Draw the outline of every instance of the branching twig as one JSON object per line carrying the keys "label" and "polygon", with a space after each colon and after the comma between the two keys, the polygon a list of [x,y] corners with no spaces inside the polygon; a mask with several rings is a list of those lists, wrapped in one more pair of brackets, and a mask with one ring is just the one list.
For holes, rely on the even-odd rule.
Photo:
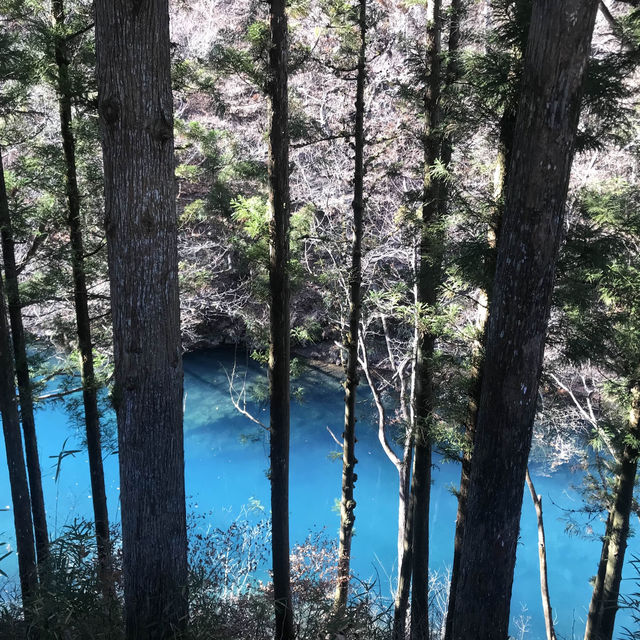
{"label": "branching twig", "polygon": [[268,427],[246,409],[246,372],[243,382],[242,387],[239,393],[235,395],[234,383],[236,376],[236,360],[234,359],[233,369],[230,375],[225,371],[225,373],[229,382],[229,393],[231,401],[236,410],[247,418],[267,431],[271,431]]}

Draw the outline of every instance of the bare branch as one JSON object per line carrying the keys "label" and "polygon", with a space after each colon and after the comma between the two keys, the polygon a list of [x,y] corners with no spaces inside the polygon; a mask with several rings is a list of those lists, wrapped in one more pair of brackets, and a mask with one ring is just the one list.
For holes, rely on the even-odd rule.
{"label": "bare branch", "polygon": [[235,359],[234,360],[233,368],[231,374],[228,374],[225,369],[225,373],[229,382],[229,395],[232,403],[236,410],[253,422],[267,431],[271,431],[268,427],[246,409],[246,371],[245,373],[240,391],[236,395],[235,391],[234,382],[236,378],[236,369],[237,363]]}
{"label": "bare branch", "polygon": [[359,361],[367,379],[368,384],[371,390],[378,413],[378,439],[385,453],[389,459],[397,469],[400,474],[402,470],[402,462],[399,457],[393,450],[388,440],[385,427],[386,423],[386,413],[379,393],[373,381],[369,364],[364,336],[360,331],[360,349],[361,355]]}
{"label": "bare branch", "polygon": [[82,386],[63,391],[58,391],[46,394],[41,395],[34,398],[37,401],[42,401],[46,400],[57,399],[79,392],[83,390]]}
{"label": "bare branch", "polygon": [[[586,421],[590,423],[603,440],[610,454],[615,461],[619,462],[617,453],[605,431],[600,427],[598,422],[593,413],[593,409],[589,406],[590,402],[588,400],[588,406],[590,410],[590,413],[585,410],[580,403],[571,389],[560,380],[555,374],[551,373],[550,376],[560,388],[564,390],[571,398],[579,413]],[[586,390],[586,382],[583,380]]]}
{"label": "bare branch", "polygon": [[343,444],[336,436],[327,424],[326,428],[329,433],[335,442],[340,448],[342,451],[343,447]]}

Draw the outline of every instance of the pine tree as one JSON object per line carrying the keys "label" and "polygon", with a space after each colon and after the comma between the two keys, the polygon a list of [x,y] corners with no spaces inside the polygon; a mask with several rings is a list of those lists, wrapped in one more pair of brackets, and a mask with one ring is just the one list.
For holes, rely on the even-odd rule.
{"label": "pine tree", "polygon": [[52,9],[55,26],[55,61],[57,66],[58,94],[61,136],[65,160],[65,181],[72,265],[76,321],[81,364],[82,389],[88,454],[99,564],[99,577],[104,594],[110,593],[110,576],[111,554],[107,505],[102,457],[101,436],[96,382],[84,258],[84,247],[81,218],[81,194],[78,186],[76,156],[76,143],[73,127],[72,104],[73,98],[69,75],[69,54],[67,44],[68,35],[65,23],[65,8],[63,0],[52,0]]}
{"label": "pine tree", "polygon": [[[15,256],[12,219],[4,183],[4,170],[2,167],[3,203],[0,207],[0,233],[2,248],[8,309],[20,404],[20,417],[24,438],[37,558],[40,571],[43,571],[48,555],[49,542],[34,414],[32,388],[27,355],[27,348],[22,317],[22,309],[18,283],[18,273]],[[7,34],[1,34],[7,40],[1,44],[6,54],[0,66],[0,82],[9,81],[10,88],[3,87],[3,94],[0,100],[0,114],[10,116],[13,111],[17,111],[26,103],[26,94],[33,80],[35,65],[31,55],[22,47],[17,46],[15,39]]]}
{"label": "pine tree", "polygon": [[577,204],[580,220],[569,232],[564,254],[559,266],[559,280],[555,296],[560,312],[553,336],[570,363],[581,364],[594,359],[606,370],[608,380],[602,391],[600,420],[607,434],[594,433],[596,443],[604,437],[609,443],[614,460],[601,473],[611,480],[611,493],[605,486],[603,499],[608,511],[600,561],[596,577],[585,630],[585,640],[612,640],[628,535],[640,446],[640,351],[638,347],[639,325],[638,321],[640,274],[636,245],[640,232],[640,219],[637,212],[640,195],[635,187],[622,180],[613,180],[607,183],[580,193]]}
{"label": "pine tree", "polygon": [[[19,575],[26,626],[29,628],[32,614],[30,608],[37,593],[38,585],[36,567],[36,557],[30,496],[23,452],[17,401],[15,394],[14,377],[14,365],[8,326],[7,326],[3,279],[0,274],[0,411],[2,419],[8,469],[12,500],[18,558]],[[8,205],[1,154],[0,155],[0,207],[3,211],[3,217],[8,216]]]}

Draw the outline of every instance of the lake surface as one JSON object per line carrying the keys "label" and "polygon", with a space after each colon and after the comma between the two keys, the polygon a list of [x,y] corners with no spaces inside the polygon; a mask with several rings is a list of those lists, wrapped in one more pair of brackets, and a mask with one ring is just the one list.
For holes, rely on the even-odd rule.
{"label": "lake surface", "polygon": [[[191,510],[206,514],[212,525],[223,529],[246,514],[248,504],[258,511],[269,508],[269,486],[266,473],[269,466],[267,433],[236,411],[230,402],[228,377],[234,362],[234,349],[215,349],[190,354],[185,357],[185,469],[188,500]],[[324,528],[329,536],[337,535],[340,518],[334,507],[341,487],[341,461],[330,459],[337,447],[326,427],[340,437],[343,419],[343,392],[339,381],[312,370],[293,385],[303,387],[302,400],[292,405],[290,500],[292,544],[304,541],[309,532]],[[596,573],[604,523],[584,523],[581,537],[565,534],[565,509],[580,509],[581,497],[571,486],[580,484],[580,476],[563,466],[550,475],[534,464],[531,469],[537,492],[543,496],[551,595],[558,638],[582,639],[591,593],[589,578]],[[378,445],[373,410],[368,394],[360,388],[357,456],[356,517],[351,566],[361,579],[378,579],[382,595],[389,595],[395,570],[397,510],[397,473]],[[36,416],[46,505],[52,537],[76,517],[92,517],[87,455],[83,453],[63,459],[58,483],[54,480],[56,460],[67,437],[66,449],[78,449],[81,438],[60,403],[41,408]],[[536,518],[530,496],[526,488],[511,609],[511,634],[516,638],[544,640],[545,636],[540,598]],[[449,490],[459,482],[459,465],[438,461],[433,474],[430,532],[431,569],[445,577],[451,562],[457,502]],[[111,455],[104,460],[111,521],[119,521],[117,456]],[[11,501],[3,446],[0,455],[0,507],[10,506]],[[248,364],[247,382],[264,379],[264,372],[238,350],[238,370],[241,374]],[[10,512],[0,512],[0,540],[12,545],[13,520]],[[618,612],[615,638],[622,637],[623,627],[632,625],[629,614]],[[634,591],[633,568],[628,563],[622,580],[625,593]],[[268,408],[256,402],[248,405],[254,415],[268,423]],[[640,553],[638,537],[630,538],[627,559]],[[3,561],[1,568],[11,575],[15,570],[15,554]]]}

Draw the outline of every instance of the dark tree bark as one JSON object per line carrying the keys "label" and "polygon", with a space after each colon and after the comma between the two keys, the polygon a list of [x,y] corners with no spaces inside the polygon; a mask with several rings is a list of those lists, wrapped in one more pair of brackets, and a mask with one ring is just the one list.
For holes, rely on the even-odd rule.
{"label": "dark tree bark", "polygon": [[354,186],[352,207],[353,211],[353,237],[351,263],[349,279],[349,326],[346,338],[347,360],[345,388],[345,412],[344,417],[341,513],[338,560],[337,588],[335,598],[336,611],[340,613],[346,608],[350,577],[351,544],[355,515],[354,485],[356,481],[355,466],[357,462],[355,455],[356,433],[356,397],[358,382],[358,341],[361,312],[362,248],[364,201],[364,94],[366,78],[366,25],[367,9],[366,0],[360,0],[358,22],[360,42],[357,65],[354,138],[355,142],[355,153]]}
{"label": "dark tree bark", "polygon": [[[427,640],[429,636],[428,588],[429,584],[429,510],[432,460],[431,430],[434,408],[434,374],[433,363],[436,334],[421,327],[418,319],[419,330],[415,368],[414,414],[415,418],[414,453],[411,489],[411,505],[413,517],[411,620],[411,640]],[[442,225],[440,201],[441,180],[431,174],[441,151],[440,115],[441,69],[441,0],[431,0],[428,6],[429,13],[426,34],[428,76],[424,98],[425,120],[424,143],[424,187],[420,226],[420,243],[417,269],[416,298],[419,308],[430,312],[436,308],[438,291],[440,286],[444,237]]]}
{"label": "dark tree bark", "polygon": [[95,378],[93,351],[85,271],[81,215],[81,199],[77,181],[76,148],[72,122],[72,99],[68,68],[69,62],[64,32],[65,16],[63,0],[52,0],[53,17],[58,30],[55,49],[55,57],[58,73],[58,92],[60,127],[65,159],[66,181],[65,185],[67,202],[77,331],[80,355],[87,444],[98,555],[99,578],[104,594],[108,595],[111,590],[109,525],[103,467],[97,389]]}
{"label": "dark tree bark", "polygon": [[168,5],[167,0],[134,3],[129,0],[100,0],[96,2],[97,71],[105,179],[105,213],[114,339],[115,385],[113,396],[118,421],[126,638],[140,640],[175,637],[185,628],[187,619],[187,558],[182,411],[183,375],[179,320],[178,274]]}
{"label": "dark tree bark", "polygon": [[617,610],[622,573],[630,526],[630,517],[640,452],[630,443],[640,441],[640,387],[635,387],[632,391],[632,405],[629,423],[629,438],[623,449],[614,494],[614,499],[608,517],[601,559],[589,611],[585,633],[585,640],[612,640]]}
{"label": "dark tree bark", "polygon": [[[445,640],[451,640],[452,624],[455,607],[455,597],[459,575],[461,551],[466,519],[466,506],[469,488],[476,423],[481,387],[490,290],[479,290],[475,324],[476,337],[473,342],[471,361],[469,400],[464,428],[464,436],[465,448],[462,454],[460,484],[458,494],[458,504],[454,542],[454,554],[452,564],[449,598],[445,628]],[[495,255],[501,224],[504,201],[504,193],[513,142],[513,131],[515,124],[515,105],[507,105],[500,121],[497,159],[493,182],[493,204],[487,237],[490,253],[485,267],[488,282],[492,279],[495,273]]]}
{"label": "dark tree bark", "polygon": [[557,256],[579,112],[581,94],[597,6],[597,0],[535,0],[533,8],[506,198],[487,332],[486,356],[483,372],[468,499],[465,530],[460,557],[460,574],[455,596],[456,603],[452,624],[452,637],[456,640],[505,639],[508,633],[511,592],[525,476]]}
{"label": "dark tree bark", "polygon": [[20,403],[20,413],[24,438],[34,529],[37,558],[40,568],[45,564],[49,551],[49,543],[36,432],[33,405],[32,389],[28,365],[26,345],[20,301],[11,217],[8,205],[1,152],[0,153],[0,231],[6,280],[7,299]]}
{"label": "dark tree bark", "polygon": [[548,581],[547,560],[545,534],[542,507],[542,497],[536,493],[531,477],[527,468],[526,475],[526,481],[529,488],[536,513],[538,536],[538,544],[541,594],[547,640],[556,640],[556,636],[554,628],[552,611]]}
{"label": "dark tree bark", "polygon": [[[20,430],[20,424],[14,384],[14,367],[7,321],[3,279],[0,274],[0,404],[12,500],[20,583],[26,625],[28,629],[31,615],[30,607],[37,590],[36,558],[31,510],[31,505]],[[6,194],[3,188],[0,192],[0,203]],[[4,179],[0,182],[4,187]]]}
{"label": "dark tree bark", "polygon": [[270,74],[268,85],[269,109],[269,156],[268,161],[270,208],[270,263],[269,272],[271,301],[270,308],[270,342],[269,365],[270,397],[270,444],[273,577],[275,613],[275,640],[294,640],[293,612],[290,579],[289,536],[289,450],[290,428],[290,289],[288,268],[290,227],[289,152],[288,79],[288,31],[285,0],[270,0],[270,25],[271,45],[269,54]]}

